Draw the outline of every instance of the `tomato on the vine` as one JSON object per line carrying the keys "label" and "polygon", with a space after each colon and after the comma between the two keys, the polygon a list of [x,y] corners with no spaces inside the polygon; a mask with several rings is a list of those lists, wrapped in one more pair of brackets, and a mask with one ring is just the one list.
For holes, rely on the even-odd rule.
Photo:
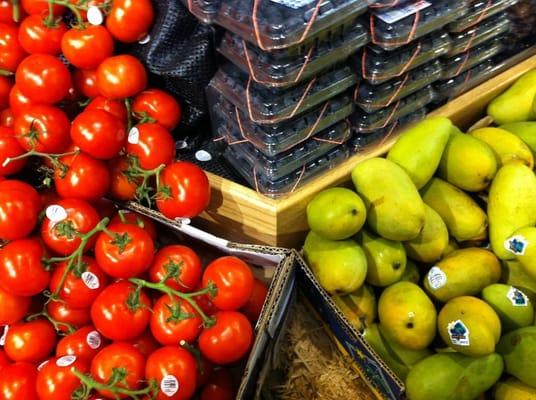
{"label": "tomato on the vine", "polygon": [[[31,15],[34,14],[43,15],[44,13],[48,13],[49,9],[49,4],[48,0],[21,0],[22,6],[26,13]],[[55,16],[63,15],[66,11],[65,7],[61,5],[54,4],[52,9]]]}
{"label": "tomato on the vine", "polygon": [[12,81],[7,77],[3,76],[0,76],[0,110],[4,110],[5,108],[9,107],[9,98],[11,90],[14,85]]}
{"label": "tomato on the vine", "polygon": [[96,85],[96,69],[84,70],[78,69],[74,71],[73,76],[74,86],[76,90],[84,96],[90,98],[94,98],[100,95]]}
{"label": "tomato on the vine", "polygon": [[268,293],[268,287],[260,280],[255,277],[254,281],[252,293],[249,299],[245,305],[239,310],[249,318],[252,323],[255,323],[258,319],[260,315]]}
{"label": "tomato on the vine", "polygon": [[200,387],[207,383],[214,370],[214,365],[207,360],[203,357],[199,357],[197,360],[197,386]]}
{"label": "tomato on the vine", "polygon": [[[126,124],[128,118],[128,114],[126,106],[124,101],[120,100],[109,99],[100,95],[94,97],[90,103],[87,106],[85,110],[102,110],[108,112],[118,118]],[[98,86],[96,86],[97,92],[98,90]],[[95,73],[95,80],[96,78],[96,71]]]}
{"label": "tomato on the vine", "polygon": [[[11,108],[6,108],[0,112],[0,126],[12,128],[14,125],[14,116],[13,112]],[[11,91],[10,94],[11,96]]]}
{"label": "tomato on the vine", "polygon": [[58,330],[61,332],[69,332],[72,328],[77,329],[83,326],[88,325],[91,321],[90,312],[90,308],[73,308],[61,301],[52,301],[46,305],[47,311],[51,318],[58,323]]}
{"label": "tomato on the vine", "polygon": [[23,20],[20,26],[18,34],[18,39],[23,49],[28,53],[33,54],[37,53],[54,55],[54,57],[62,53],[61,44],[62,38],[67,31],[67,26],[61,21],[55,21],[50,24],[41,15],[35,14],[29,16]]}
{"label": "tomato on the vine", "polygon": [[40,197],[36,190],[30,185],[24,182],[16,180],[5,180],[0,183],[0,239],[9,240],[13,240],[22,238],[30,234],[36,225],[41,206]]}
{"label": "tomato on the vine", "polygon": [[151,331],[147,331],[140,336],[134,339],[130,340],[126,342],[132,345],[142,353],[144,357],[148,357],[152,353],[157,350],[160,346],[158,342],[154,338],[150,332]]}
{"label": "tomato on the vine", "polygon": [[145,230],[154,241],[158,240],[157,239],[157,232],[155,224],[150,218],[144,215],[134,212],[126,210],[121,210],[114,216],[110,222],[109,227],[119,223],[135,225]]}
{"label": "tomato on the vine", "polygon": [[154,11],[150,0],[114,0],[112,8],[106,20],[106,27],[115,38],[120,41],[129,43],[138,41],[146,36],[154,20]]}
{"label": "tomato on the vine", "polygon": [[177,270],[175,276],[166,280],[165,284],[173,289],[183,292],[192,292],[197,288],[201,279],[202,271],[202,267],[201,262],[197,254],[189,247],[182,245],[168,245],[161,248],[156,254],[149,271],[150,280],[153,282],[159,282],[173,269]]}
{"label": "tomato on the vine", "polygon": [[17,296],[13,295],[2,289],[0,289],[0,326],[9,325],[13,324],[23,319],[26,315],[30,307],[31,303],[31,297],[27,297]]}
{"label": "tomato on the vine", "polygon": [[0,23],[5,23],[14,24],[12,23],[17,22],[19,21],[14,21],[14,9],[12,0],[0,0]]}
{"label": "tomato on the vine", "polygon": [[125,155],[117,158],[112,159],[109,164],[111,177],[110,195],[113,199],[125,201],[129,200],[133,200],[136,198],[138,186],[142,183],[142,178],[130,176],[128,172],[131,166],[129,160]]}
{"label": "tomato on the vine", "polygon": [[39,362],[44,360],[54,349],[57,338],[54,328],[50,322],[44,319],[37,319],[27,322],[19,322],[14,324],[9,327],[5,339],[4,350],[9,358],[16,362]]}
{"label": "tomato on the vine", "polygon": [[155,339],[162,345],[177,345],[184,341],[191,343],[195,341],[201,332],[203,325],[203,320],[197,312],[186,300],[175,297],[171,297],[168,295],[162,295],[156,302],[153,308],[150,324],[151,331]]}
{"label": "tomato on the vine", "polygon": [[202,390],[200,400],[234,400],[236,397],[236,388],[233,383],[233,378],[228,369],[217,369],[210,377],[208,381]]}
{"label": "tomato on the vine", "polygon": [[134,99],[132,105],[132,110],[135,116],[142,119],[145,118],[151,118],[157,123],[170,130],[173,130],[180,122],[182,113],[180,105],[174,97],[167,92],[157,89],[152,88],[139,93]]}
{"label": "tomato on the vine", "polygon": [[83,27],[75,27],[66,32],[61,41],[61,50],[66,59],[74,66],[81,69],[92,69],[97,68],[100,63],[113,54],[114,48],[114,44],[113,39],[109,32],[105,27],[98,25],[87,25]]}
{"label": "tomato on the vine", "polygon": [[8,357],[5,352],[6,351],[0,350],[0,373],[4,367],[10,365],[12,362]]}
{"label": "tomato on the vine", "polygon": [[2,370],[0,376],[0,398],[7,400],[39,400],[36,390],[37,367],[31,364],[21,362],[5,366]]}
{"label": "tomato on the vine", "polygon": [[38,372],[36,384],[36,389],[40,400],[71,400],[74,394],[81,385],[80,379],[75,375],[74,371],[84,374],[89,370],[88,361],[72,356],[63,356],[50,359]]}
{"label": "tomato on the vine", "polygon": [[147,170],[151,170],[163,165],[168,165],[174,160],[175,154],[175,142],[170,132],[161,125],[154,123],[144,123],[138,125],[131,130],[129,134],[128,141],[126,145],[126,152],[130,155],[137,157],[141,168]]}
{"label": "tomato on the vine", "polygon": [[20,144],[15,135],[13,129],[4,126],[0,126],[0,175],[5,176],[11,175],[16,173],[23,169],[26,164],[27,160],[26,158],[11,161],[4,165],[4,163],[9,158],[20,156],[25,153],[25,149]]}
{"label": "tomato on the vine", "polygon": [[21,91],[19,87],[15,84],[11,89],[9,96],[9,103],[12,113],[14,117],[20,113],[26,110],[28,106],[34,103]]}
{"label": "tomato on the vine", "polygon": [[0,23],[0,69],[12,72],[15,72],[20,64],[26,56],[26,53],[20,44],[18,38],[18,27],[11,24]]}
{"label": "tomato on the vine", "polygon": [[147,73],[142,63],[136,58],[130,55],[117,55],[106,59],[97,67],[97,86],[102,96],[112,99],[123,99],[134,96],[145,88],[147,84]]}
{"label": "tomato on the vine", "polygon": [[56,347],[56,356],[72,355],[90,362],[100,350],[106,345],[106,341],[92,325],[88,325],[80,328],[74,332],[60,339]]}

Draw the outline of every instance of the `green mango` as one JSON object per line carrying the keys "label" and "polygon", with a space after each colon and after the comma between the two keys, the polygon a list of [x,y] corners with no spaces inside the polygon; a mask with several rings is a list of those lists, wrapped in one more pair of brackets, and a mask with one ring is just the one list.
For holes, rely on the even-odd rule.
{"label": "green mango", "polygon": [[447,246],[442,255],[442,257],[444,257],[459,249],[459,245],[458,244],[453,238],[449,238],[449,242],[448,242]]}
{"label": "green mango", "polygon": [[500,282],[506,284],[513,286],[525,293],[534,304],[536,301],[536,280],[529,276],[519,262],[515,260],[502,261],[502,270]]}
{"label": "green mango", "polygon": [[495,385],[494,392],[494,400],[536,400],[536,388],[527,385],[515,378],[511,377],[506,380],[500,382]]}
{"label": "green mango", "polygon": [[372,324],[376,318],[377,314],[377,306],[376,297],[372,288],[364,284],[361,288],[356,291],[346,295],[336,295],[332,296],[332,299],[352,325],[355,328],[360,332],[364,330]]}
{"label": "green mango", "polygon": [[409,367],[413,366],[421,360],[433,354],[431,350],[427,348],[416,350],[409,349],[402,346],[395,341],[391,340],[388,335],[384,331],[384,329],[381,324],[377,326],[385,344],[394,355],[396,355],[397,359],[401,360],[403,364]]}
{"label": "green mango", "polygon": [[527,274],[534,280],[536,279],[536,227],[528,226],[515,231],[511,237],[507,239],[508,246],[507,247],[510,252],[514,254],[515,258],[521,265]]}
{"label": "green mango", "polygon": [[400,279],[400,281],[408,281],[417,284],[420,282],[420,274],[419,269],[416,265],[415,263],[408,259],[406,265],[406,267],[404,273]]}
{"label": "green mango", "polygon": [[492,354],[481,357],[471,357],[456,353],[439,353],[426,358],[413,367],[406,378],[406,389],[408,400],[474,400],[493,386],[501,376],[504,367],[502,359],[498,354]]}
{"label": "green mango", "polygon": [[452,236],[458,241],[463,241],[486,238],[487,216],[474,200],[464,192],[453,185],[438,178],[434,178],[421,190],[422,198],[426,204],[436,211],[445,223],[451,236]]}
{"label": "green mango", "polygon": [[373,324],[366,329],[363,334],[363,337],[382,360],[395,374],[399,379],[404,380],[409,372],[409,367],[402,362],[392,351],[387,345],[378,328],[378,324]]}
{"label": "green mango", "polygon": [[505,363],[505,372],[515,377],[527,385],[532,387],[536,387],[536,326],[531,326],[518,329],[503,336],[497,347],[497,352],[502,355]]}
{"label": "green mango", "polygon": [[396,164],[383,158],[373,158],[357,164],[352,173],[352,179],[358,193],[363,199],[367,207],[367,222],[374,232],[387,239],[403,241],[415,238],[423,228],[425,217],[424,204],[414,184],[406,172]]}
{"label": "green mango", "polygon": [[515,255],[509,250],[506,242],[518,228],[536,225],[536,178],[532,169],[519,162],[508,164],[500,168],[492,183],[489,193],[488,200],[489,236],[492,251],[501,259],[506,260],[514,259]]}
{"label": "green mango", "polygon": [[314,197],[308,205],[306,212],[308,223],[311,230],[317,234],[329,240],[340,240],[347,239],[355,235],[363,226],[366,220],[366,212],[365,205],[361,198],[352,190],[344,188],[331,188],[321,192]]}
{"label": "green mango", "polygon": [[534,309],[532,303],[526,294],[510,285],[500,284],[493,284],[486,287],[482,292],[482,297],[495,311],[500,318],[503,332],[508,332],[526,326],[532,325],[534,318]]}
{"label": "green mango", "polygon": [[494,127],[486,127],[474,130],[470,134],[488,144],[494,153],[499,167],[511,162],[516,162],[520,161],[532,169],[534,165],[534,159],[530,148],[517,136],[506,130]]}
{"label": "green mango", "polygon": [[322,287],[330,294],[345,294],[353,292],[360,288],[364,282],[367,270],[367,266],[366,257],[361,247],[354,240],[336,241],[331,241],[323,238],[313,232],[311,232],[307,235],[303,249],[305,258]]}
{"label": "green mango", "polygon": [[536,93],[536,69],[527,72],[516,81],[513,85],[500,95],[493,99],[487,107],[487,114],[493,118],[494,122],[498,125],[514,122],[528,121],[536,119],[536,115],[533,104]]}
{"label": "green mango", "polygon": [[536,158],[536,122],[530,121],[525,122],[515,122],[499,126],[500,128],[508,131],[518,136],[532,151],[534,157]]}
{"label": "green mango", "polygon": [[453,126],[450,120],[444,117],[429,117],[406,130],[404,132],[388,152],[387,159],[401,166],[408,174],[418,189],[424,186],[434,174],[437,168],[446,144]]}

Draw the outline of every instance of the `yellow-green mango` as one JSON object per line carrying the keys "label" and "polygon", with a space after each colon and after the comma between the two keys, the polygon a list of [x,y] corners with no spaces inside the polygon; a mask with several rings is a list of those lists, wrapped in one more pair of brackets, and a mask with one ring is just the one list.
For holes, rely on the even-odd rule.
{"label": "yellow-green mango", "polygon": [[494,400],[536,400],[536,388],[527,385],[515,378],[511,377],[506,380],[497,383],[494,389]]}
{"label": "yellow-green mango", "polygon": [[427,348],[434,339],[436,332],[436,322],[437,314],[433,304],[426,294],[420,287],[413,283],[405,281],[401,281],[394,284],[385,289],[380,297],[378,305],[378,315],[382,331],[389,339],[408,349],[415,350],[421,350]]}
{"label": "yellow-green mango", "polygon": [[477,138],[467,134],[459,133],[452,133],[442,156],[438,171],[438,175],[448,182],[465,191],[474,192],[481,191],[488,187],[497,171],[497,162],[494,154],[491,148],[484,142]]}
{"label": "yellow-green mango", "polygon": [[458,188],[451,184],[438,178],[433,178],[421,191],[422,197],[425,203],[437,212],[445,223],[451,236],[452,236],[458,241],[464,241],[485,238],[487,225],[487,217],[485,213],[471,197]]}
{"label": "yellow-green mango", "polygon": [[533,103],[536,93],[536,70],[531,70],[518,79],[511,87],[491,101],[487,108],[488,115],[492,117],[495,123],[498,125],[514,122],[527,121],[536,119],[536,114],[533,107]]}
{"label": "yellow-green mango", "polygon": [[446,302],[455,297],[475,295],[481,292],[485,287],[494,283],[498,282],[501,276],[501,269],[500,262],[492,252],[481,248],[468,248],[455,251],[444,258],[429,270],[424,279],[424,286],[427,292],[435,299],[442,302]]}
{"label": "yellow-green mango", "polygon": [[536,122],[530,121],[525,122],[517,122],[501,125],[500,128],[508,131],[514,134],[520,138],[531,150],[533,154],[533,157],[536,157]]}
{"label": "yellow-green mango", "polygon": [[536,281],[527,274],[525,270],[518,261],[514,260],[502,261],[502,266],[501,283],[507,284],[515,287],[527,295],[534,304],[536,301]]}
{"label": "yellow-green mango", "polygon": [[480,128],[473,131],[470,134],[486,143],[492,150],[496,158],[498,166],[500,167],[511,162],[521,162],[531,168],[534,166],[534,160],[532,152],[530,149],[519,137],[508,131],[503,129],[492,127],[488,127],[484,128]]}
{"label": "yellow-green mango", "polygon": [[423,228],[425,216],[424,205],[414,184],[406,172],[398,165],[388,160],[381,158],[373,158],[357,164],[352,173],[352,179],[358,193],[363,199],[367,207],[367,222],[374,232],[387,239],[403,241],[415,238]]}
{"label": "yellow-green mango", "polygon": [[507,249],[514,255],[516,260],[521,264],[525,271],[532,279],[536,279],[536,227],[528,226],[515,231],[511,237],[507,239],[506,244]]}
{"label": "yellow-green mango", "polygon": [[447,247],[449,239],[449,235],[447,227],[442,219],[436,211],[429,206],[425,204],[425,223],[423,229],[417,237],[409,241],[404,242],[404,246],[406,250],[406,254],[412,259],[418,262],[428,263],[433,262],[439,259]]}
{"label": "yellow-green mango", "polygon": [[338,295],[332,296],[333,301],[340,309],[352,325],[360,332],[364,330],[372,324],[376,318],[377,314],[377,306],[376,297],[373,290],[368,285],[363,285],[360,289],[347,295]]}
{"label": "yellow-green mango", "polygon": [[407,260],[406,253],[401,242],[385,239],[363,230],[359,236],[359,241],[365,253],[367,261],[367,272],[366,281],[370,284],[381,287],[388,286],[400,280],[405,271]]}
{"label": "yellow-green mango", "polygon": [[459,249],[459,245],[458,244],[453,238],[449,238],[449,241],[442,255],[442,257],[444,257]]}
{"label": "yellow-green mango", "polygon": [[497,347],[497,352],[502,355],[505,363],[505,372],[515,377],[525,384],[536,388],[536,326],[531,326],[518,329],[503,336]]}
{"label": "yellow-green mango", "polygon": [[536,178],[533,171],[522,163],[511,163],[501,167],[492,183],[489,193],[488,199],[489,237],[492,250],[500,259],[507,260],[514,259],[515,255],[510,252],[505,244],[507,240],[514,232],[523,227],[536,225]]}
{"label": "yellow-green mango", "polygon": [[303,250],[305,258],[322,287],[330,294],[344,294],[353,292],[362,286],[366,276],[367,268],[366,257],[362,249],[354,240],[336,241],[332,241],[325,239],[312,232],[307,235]]}
{"label": "yellow-green mango", "polygon": [[431,350],[427,348],[419,350],[414,350],[408,349],[400,345],[396,342],[389,339],[389,336],[384,333],[381,325],[378,325],[379,332],[382,337],[387,348],[405,365],[409,367],[413,366],[421,360],[433,354]]}
{"label": "yellow-green mango", "polygon": [[377,354],[395,374],[399,379],[404,380],[409,372],[409,367],[402,362],[387,346],[385,339],[380,333],[377,324],[373,324],[366,329],[363,334],[363,337]]}
{"label": "yellow-green mango", "polygon": [[420,282],[420,273],[418,268],[415,263],[408,259],[406,265],[406,267],[404,273],[400,279],[400,281],[408,281],[417,284]]}
{"label": "yellow-green mango", "polygon": [[422,188],[430,179],[434,174],[439,164],[443,152],[453,126],[450,120],[444,117],[429,117],[406,130],[399,138],[390,150],[387,156],[387,159],[394,162],[403,168],[408,174],[418,189]]}
{"label": "yellow-green mango", "polygon": [[493,284],[486,287],[482,292],[482,297],[495,311],[500,318],[503,332],[508,332],[526,326],[532,325],[534,320],[534,309],[532,303],[526,294],[520,290],[510,285],[502,284]]}
{"label": "yellow-green mango", "polygon": [[499,380],[504,368],[502,358],[495,353],[480,357],[470,357],[457,353],[441,353],[430,356],[421,361],[412,368],[406,379],[406,391],[408,400],[474,400],[493,386]]}
{"label": "yellow-green mango", "polygon": [[345,188],[331,188],[321,192],[314,197],[308,205],[306,210],[307,218],[310,229],[319,235],[327,239],[334,240],[341,240],[349,238],[356,234],[363,226],[366,220],[366,212],[365,205],[361,198],[352,190]]}
{"label": "yellow-green mango", "polygon": [[482,300],[475,297],[467,296],[462,296],[450,300],[443,307],[439,313],[438,318],[438,330],[443,341],[448,345],[459,352],[471,356],[484,356],[495,352],[495,347],[500,338],[501,332],[501,324],[498,316],[491,306]]}

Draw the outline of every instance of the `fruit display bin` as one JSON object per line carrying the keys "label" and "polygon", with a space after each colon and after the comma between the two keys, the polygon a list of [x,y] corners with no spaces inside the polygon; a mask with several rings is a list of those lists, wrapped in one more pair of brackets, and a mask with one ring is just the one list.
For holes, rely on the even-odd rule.
{"label": "fruit display bin", "polygon": [[[253,242],[286,247],[299,247],[303,242],[307,229],[305,209],[311,198],[317,193],[328,187],[343,184],[349,181],[350,173],[358,162],[386,153],[396,139],[396,130],[390,137],[376,144],[351,155],[347,160],[325,174],[310,182],[294,192],[277,199],[270,199],[250,188],[213,174],[208,174],[212,189],[212,200],[207,210],[195,223],[210,231],[239,242]],[[462,128],[468,127],[482,116],[489,101],[505,89],[524,73],[536,66],[536,58],[534,48],[530,48],[503,66],[503,72],[436,110],[431,114],[447,116],[452,119],[454,123]],[[516,65],[508,69],[508,65]]]}

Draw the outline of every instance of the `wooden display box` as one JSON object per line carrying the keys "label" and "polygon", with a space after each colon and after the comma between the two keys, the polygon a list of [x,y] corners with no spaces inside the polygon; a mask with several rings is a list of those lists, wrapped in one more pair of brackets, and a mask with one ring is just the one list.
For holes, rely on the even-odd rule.
{"label": "wooden display box", "polygon": [[[351,171],[360,161],[386,153],[397,138],[393,136],[376,147],[366,149],[354,155],[343,164],[304,186],[290,195],[274,200],[261,195],[254,190],[218,176],[209,174],[212,191],[212,199],[208,209],[195,223],[211,232],[224,236],[234,241],[256,243],[292,248],[301,246],[307,230],[307,226],[305,210],[308,203],[315,194],[328,187],[348,184]],[[536,67],[536,56],[532,56],[436,110],[430,115],[441,115],[451,118],[453,122],[464,130],[484,115],[487,104],[495,97],[507,88],[524,73]]]}

